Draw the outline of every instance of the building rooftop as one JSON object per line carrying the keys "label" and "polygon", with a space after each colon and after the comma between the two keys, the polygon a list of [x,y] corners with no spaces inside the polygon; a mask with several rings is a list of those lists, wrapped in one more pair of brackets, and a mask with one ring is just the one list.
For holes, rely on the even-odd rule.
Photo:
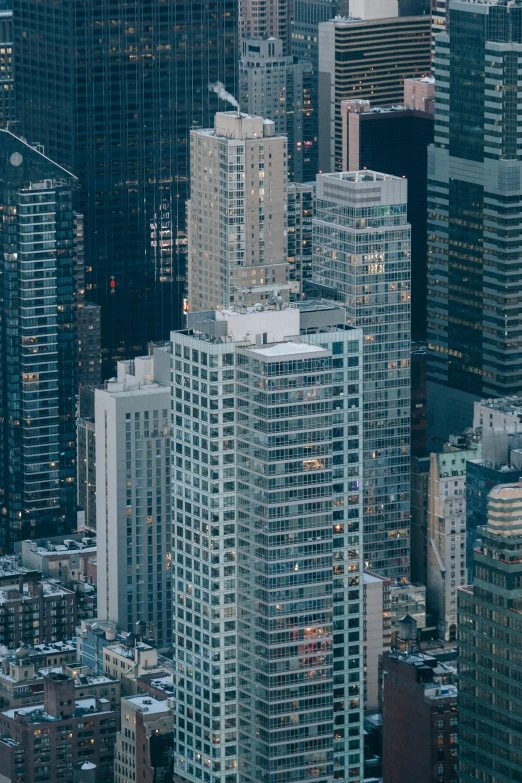
{"label": "building rooftop", "polygon": [[18,555],[4,555],[0,557],[0,578],[3,581],[10,577],[17,578],[25,575],[29,573],[38,573],[33,570],[20,564]]}
{"label": "building rooftop", "polygon": [[65,588],[56,580],[43,580],[39,582],[23,583],[23,591],[19,590],[18,585],[7,586],[0,590],[0,605],[6,603],[13,601],[23,601],[29,599],[38,599],[38,594],[31,592],[29,586],[40,585],[43,591],[43,595],[48,597],[52,595],[57,597],[66,595],[69,596],[74,595],[74,592]]}
{"label": "building rooftop", "polygon": [[[70,718],[54,717],[45,712],[43,703],[35,705],[27,705],[21,708],[15,708],[3,711],[0,714],[21,723],[33,723],[55,722],[63,720],[68,720]],[[107,700],[98,700],[94,698],[87,698],[75,702],[75,710],[74,717],[80,717],[86,714],[93,714],[107,712],[97,706],[101,703],[106,703]]]}
{"label": "building rooftop", "polygon": [[155,689],[164,691],[168,695],[172,695],[174,688],[174,674],[169,674],[162,677],[154,678],[149,680],[150,685]]}
{"label": "building rooftop", "polygon": [[[482,408],[518,417],[521,422],[522,420],[522,396],[513,395],[508,397],[484,399],[479,402],[474,403]],[[477,0],[462,0],[464,1],[474,2]]]}
{"label": "building rooftop", "polygon": [[63,543],[53,543],[52,541],[42,542],[37,542],[29,540],[22,542],[30,547],[30,552],[42,557],[55,557],[58,555],[66,553],[96,553],[96,540],[95,536],[81,538],[81,541],[70,539],[64,539]]}
{"label": "building rooftop", "polygon": [[328,352],[320,346],[312,345],[305,343],[284,342],[260,348],[251,348],[251,352],[267,358],[280,357],[290,355],[313,354],[324,354]]}
{"label": "building rooftop", "polygon": [[143,695],[142,696],[138,696],[126,698],[125,702],[132,704],[141,712],[146,713],[169,713],[170,709],[167,705],[165,701],[158,700],[151,696]]}
{"label": "building rooftop", "polygon": [[331,179],[335,179],[357,183],[366,183],[380,181],[401,181],[401,178],[396,176],[370,170],[365,169],[363,170],[344,172],[337,172],[321,174],[321,177]]}

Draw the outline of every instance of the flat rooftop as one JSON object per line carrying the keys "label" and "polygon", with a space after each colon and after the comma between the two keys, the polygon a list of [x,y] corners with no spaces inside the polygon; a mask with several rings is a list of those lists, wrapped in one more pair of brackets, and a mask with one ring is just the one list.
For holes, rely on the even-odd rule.
{"label": "flat rooftop", "polygon": [[169,713],[170,709],[167,705],[166,701],[159,700],[149,695],[144,695],[127,698],[124,701],[136,706],[140,712],[147,713]]}
{"label": "flat rooftop", "polygon": [[326,173],[321,175],[323,178],[334,179],[351,182],[366,182],[389,181],[401,181],[401,178],[396,176],[370,170],[363,169],[358,171]]}
{"label": "flat rooftop", "polygon": [[257,354],[263,357],[270,358],[305,354],[309,355],[314,354],[327,354],[328,352],[320,346],[315,345],[311,345],[307,343],[284,342],[260,348],[250,348],[249,352]]}
{"label": "flat rooftop", "polygon": [[[43,703],[35,705],[28,705],[3,711],[2,710],[1,714],[11,719],[22,723],[27,722],[32,724],[36,723],[66,721],[71,719],[69,718],[54,717],[45,712]],[[74,717],[80,717],[86,714],[95,714],[99,713],[108,714],[106,710],[98,709],[96,698],[89,698],[76,701]]]}

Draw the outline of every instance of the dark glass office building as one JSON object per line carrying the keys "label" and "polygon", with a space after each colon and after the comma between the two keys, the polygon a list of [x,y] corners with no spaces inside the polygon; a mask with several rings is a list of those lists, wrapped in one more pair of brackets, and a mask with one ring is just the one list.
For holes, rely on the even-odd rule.
{"label": "dark glass office building", "polygon": [[466,463],[466,566],[468,570],[468,583],[474,583],[474,550],[478,534],[478,528],[487,524],[488,493],[496,486],[502,484],[516,482],[522,474],[522,470],[506,465],[501,466],[482,460],[471,460]]}
{"label": "dark glass office building", "polygon": [[522,6],[510,1],[504,3],[449,0],[449,36],[443,32],[436,36],[435,76],[435,137],[428,155],[428,249],[427,336],[429,352],[428,367],[428,433],[441,440],[471,424],[473,400],[517,394],[522,386],[522,314],[520,257],[522,252],[522,99],[517,73],[522,67]]}
{"label": "dark glass office building", "polygon": [[350,131],[346,134],[349,144],[346,156],[348,160],[345,170],[368,169],[406,178],[408,182],[408,220],[411,225],[411,301],[412,339],[425,340],[426,330],[426,257],[427,253],[426,230],[427,150],[433,141],[434,117],[430,112],[400,107],[377,108],[358,112],[350,112],[349,123]]}
{"label": "dark glass office building", "polygon": [[207,87],[220,79],[231,93],[236,90],[237,54],[237,0],[89,0],[43,0],[15,0],[15,75],[24,88],[18,92],[17,109],[20,132],[32,142],[43,143],[46,154],[76,174],[80,181],[79,208],[85,219],[86,299],[102,306],[102,343],[105,371],[113,369],[115,360],[146,353],[147,341],[165,338],[171,329],[181,326],[181,306],[184,289],[185,203],[188,193],[189,171],[188,141],[190,128],[211,126],[216,109],[225,107]]}
{"label": "dark glass office building", "polygon": [[473,587],[461,588],[458,592],[458,682],[459,783],[478,781],[497,783],[509,783],[520,780],[522,764],[522,691],[520,677],[522,663],[522,486],[518,483],[496,487],[489,495],[488,525],[479,529],[480,536],[474,555],[475,582]]}
{"label": "dark glass office building", "polygon": [[75,332],[75,258],[73,196],[77,183],[71,174],[7,131],[0,129],[0,407],[0,549],[6,552],[18,538],[51,535],[76,527],[75,450],[76,337]]}

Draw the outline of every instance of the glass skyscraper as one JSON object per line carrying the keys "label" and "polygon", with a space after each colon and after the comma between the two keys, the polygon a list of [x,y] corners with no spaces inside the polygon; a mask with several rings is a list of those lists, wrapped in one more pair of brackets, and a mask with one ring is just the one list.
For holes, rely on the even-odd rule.
{"label": "glass skyscraper", "polygon": [[316,291],[345,304],[348,323],[363,330],[363,423],[362,427],[364,491],[364,559],[366,568],[396,580],[407,581],[409,573],[410,458],[410,228],[406,218],[407,182],[400,177],[366,171],[319,175],[317,179],[317,195],[313,235],[314,250],[312,284]]}
{"label": "glass skyscraper", "polygon": [[466,783],[477,780],[507,783],[519,779],[522,762],[522,718],[520,676],[522,657],[522,483],[500,484],[489,493],[487,526],[478,529],[480,539],[475,542],[474,563],[475,580],[473,587],[463,587],[458,592],[458,659],[459,783]]}
{"label": "glass skyscraper", "polygon": [[0,233],[0,386],[2,414],[0,418],[0,503],[1,509],[0,546],[5,552],[19,538],[53,535],[76,527],[75,456],[75,372],[76,350],[74,315],[75,279],[73,197],[77,182],[70,173],[9,132],[0,129],[0,210],[2,225]]}
{"label": "glass skyscraper", "polygon": [[172,333],[173,425],[173,625],[178,673],[175,696],[176,772],[191,781],[287,783],[294,781],[362,780],[362,618],[361,367],[362,333],[345,323],[345,311],[340,306],[305,303],[303,308],[270,306],[189,314],[187,331]]}
{"label": "glass skyscraper", "polygon": [[449,36],[442,32],[435,37],[435,137],[428,156],[428,292],[427,296],[428,382],[428,433],[440,440],[471,425],[474,400],[519,393],[522,382],[522,346],[520,286],[520,258],[522,247],[522,101],[517,75],[522,65],[522,6],[514,3],[449,1]]}
{"label": "glass skyscraper", "polygon": [[0,126],[4,128],[11,129],[10,124],[14,119],[14,88],[13,65],[13,16],[11,0],[0,0]]}
{"label": "glass skyscraper", "polygon": [[219,101],[208,85],[220,79],[231,93],[236,90],[237,56],[237,0],[144,0],[140,2],[60,0],[56,4],[27,0],[15,0],[15,73],[24,88],[17,93],[18,131],[31,141],[43,143],[46,154],[78,175],[80,208],[85,218],[86,299],[102,306],[102,342],[105,370],[114,371],[115,360],[146,353],[146,342],[164,338],[180,324],[185,270],[185,201],[188,196],[190,128],[210,126]]}

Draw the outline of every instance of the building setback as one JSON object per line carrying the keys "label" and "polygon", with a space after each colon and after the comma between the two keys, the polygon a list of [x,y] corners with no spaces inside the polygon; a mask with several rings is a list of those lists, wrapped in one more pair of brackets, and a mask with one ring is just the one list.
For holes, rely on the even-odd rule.
{"label": "building setback", "polygon": [[312,288],[323,295],[342,303],[346,308],[348,323],[363,329],[364,341],[362,376],[365,382],[362,388],[363,425],[359,435],[363,445],[364,505],[364,556],[366,568],[379,574],[404,582],[409,579],[410,397],[410,228],[406,218],[407,185],[404,179],[370,171],[356,171],[318,176],[313,240],[314,248]]}
{"label": "building setback", "polygon": [[241,38],[280,38],[283,44],[283,54],[287,56],[290,52],[290,16],[292,4],[290,0],[239,0],[239,32]]}
{"label": "building setback", "polygon": [[169,412],[170,402],[169,353],[163,347],[153,346],[151,355],[118,364],[118,376],[95,393],[97,549],[98,618],[110,621],[123,630],[134,631],[136,623],[142,620],[148,624],[149,632],[159,647],[169,647],[171,643],[171,600],[170,453]]}
{"label": "building setback", "polygon": [[522,336],[520,332],[519,265],[522,242],[522,154],[520,150],[522,99],[517,90],[517,70],[522,64],[522,7],[514,3],[449,1],[449,32],[436,35],[435,80],[435,138],[429,150],[428,225],[429,246],[428,265],[428,432],[442,440],[470,425],[475,400],[518,394],[522,383]]}
{"label": "building setback", "polygon": [[180,323],[185,271],[185,207],[189,183],[189,132],[192,127],[208,127],[218,106],[218,98],[209,88],[209,82],[222,81],[232,93],[237,89],[237,0],[182,0],[178,2],[98,0],[86,4],[79,0],[62,0],[56,5],[42,4],[37,0],[14,0],[16,74],[24,89],[17,93],[17,131],[30,141],[43,143],[46,154],[79,176],[79,209],[85,220],[86,298],[102,307],[102,343],[105,378],[114,373],[115,361],[145,354],[148,341],[168,338],[169,330]]}

